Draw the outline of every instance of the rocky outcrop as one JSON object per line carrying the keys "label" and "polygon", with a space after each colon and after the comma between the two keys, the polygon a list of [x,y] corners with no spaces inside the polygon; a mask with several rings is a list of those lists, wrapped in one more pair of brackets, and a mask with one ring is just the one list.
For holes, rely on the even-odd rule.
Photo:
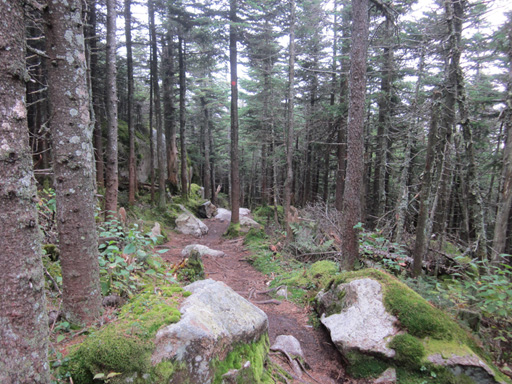
{"label": "rocky outcrop", "polygon": [[[158,364],[165,361],[174,361],[184,367],[173,376],[172,383],[179,383],[186,382],[196,384],[207,384],[212,382],[215,374],[215,369],[212,363],[215,359],[222,361],[237,345],[260,342],[267,339],[268,321],[266,314],[223,283],[209,279],[196,282],[184,288],[193,294],[185,300],[180,309],[182,314],[181,319],[178,323],[167,326],[158,331],[155,341],[155,348],[152,355],[152,364]],[[251,368],[255,365],[255,361],[251,361]]]}
{"label": "rocky outcrop", "polygon": [[[395,351],[386,345],[399,331],[396,325],[398,319],[386,312],[383,302],[383,296],[381,284],[374,280],[366,278],[339,285],[331,292],[318,294],[317,299],[322,308],[335,312],[329,315],[322,314],[321,321],[329,331],[333,342],[342,353],[349,353],[353,351],[371,354],[380,354],[386,357],[391,357],[395,356]],[[336,313],[335,308],[340,309]]]}
{"label": "rocky outcrop", "polygon": [[208,228],[202,221],[195,217],[192,213],[187,210],[183,208],[184,212],[180,214],[176,220],[176,230],[181,233],[194,236],[198,238],[208,233]]}
{"label": "rocky outcrop", "polygon": [[209,219],[213,217],[217,214],[217,207],[209,201],[208,201],[199,206],[198,211],[198,216],[202,218],[207,218]]}
{"label": "rocky outcrop", "polygon": [[254,220],[247,216],[240,216],[240,222],[239,220],[240,226],[240,230],[243,232],[247,232],[251,229],[261,229],[261,225]]}
{"label": "rocky outcrop", "polygon": [[[487,363],[471,347],[472,343],[466,332],[445,313],[431,305],[408,287],[390,275],[376,270],[369,269],[355,272],[346,272],[337,278],[338,283],[331,282],[327,291],[319,291],[316,300],[316,309],[321,315],[321,321],[329,331],[333,342],[354,369],[372,364],[380,372],[372,371],[374,378],[391,365],[404,367],[412,372],[430,364],[445,368],[455,376],[465,375],[477,383],[492,384],[504,382],[497,371]],[[397,378],[390,371],[376,379],[375,383],[395,383]]]}
{"label": "rocky outcrop", "polygon": [[192,245],[188,245],[182,250],[181,254],[185,257],[189,255],[192,251],[196,251],[202,256],[206,255],[214,257],[221,257],[225,256],[225,253],[221,251],[211,249],[208,247],[203,245],[197,244],[190,244]]}

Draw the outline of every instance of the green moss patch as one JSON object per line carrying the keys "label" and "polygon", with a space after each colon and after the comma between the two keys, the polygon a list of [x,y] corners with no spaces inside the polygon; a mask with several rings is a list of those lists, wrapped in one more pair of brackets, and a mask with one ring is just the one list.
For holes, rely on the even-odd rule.
{"label": "green moss patch", "polygon": [[413,368],[419,368],[421,365],[423,359],[426,355],[425,348],[421,340],[411,335],[406,333],[395,336],[391,342],[389,343],[389,347],[395,350],[396,354],[395,359],[399,362],[405,366]]}
{"label": "green moss patch", "polygon": [[[275,214],[275,206],[264,205],[264,206],[259,207],[253,211],[253,216],[255,221],[259,223],[264,225],[274,220]],[[278,204],[277,209],[279,223],[284,221],[284,208]]]}
{"label": "green moss patch", "polygon": [[[60,370],[67,370],[73,379],[74,383],[81,384],[91,384],[94,376],[101,373],[107,375],[113,372],[120,374],[111,379],[110,383],[124,382],[128,379],[135,383],[167,383],[176,367],[172,362],[161,363],[156,366],[152,366],[150,360],[153,347],[152,340],[158,330],[163,326],[178,322],[180,318],[179,304],[185,294],[180,286],[168,286],[162,287],[148,286],[141,294],[137,296],[122,308],[119,319],[91,335],[68,356],[68,362]],[[144,372],[150,375],[143,378]]]}
{"label": "green moss patch", "polygon": [[347,372],[354,378],[364,378],[377,377],[381,375],[390,365],[382,360],[371,356],[365,355],[354,351],[344,354],[349,364],[347,368]]}
{"label": "green moss patch", "polygon": [[285,273],[280,277],[277,278],[272,282],[272,286],[286,285],[288,287],[291,294],[291,298],[299,302],[311,299],[323,288],[327,286],[330,281],[338,274],[339,269],[337,264],[331,261],[325,260],[320,260],[308,266]]}
{"label": "green moss patch", "polygon": [[250,361],[250,367],[241,371],[239,376],[237,382],[242,383],[273,383],[273,381],[267,373],[265,369],[265,363],[269,350],[269,341],[268,334],[264,334],[258,341],[247,344],[240,344],[236,346],[229,352],[224,360],[215,360],[211,363],[215,373],[213,383],[219,384],[223,381],[222,376],[230,370],[235,369],[239,370],[248,361]]}
{"label": "green moss patch", "polygon": [[233,239],[242,236],[243,234],[240,229],[240,224],[238,223],[236,224],[230,223],[226,231],[223,235],[223,237],[229,239]]}

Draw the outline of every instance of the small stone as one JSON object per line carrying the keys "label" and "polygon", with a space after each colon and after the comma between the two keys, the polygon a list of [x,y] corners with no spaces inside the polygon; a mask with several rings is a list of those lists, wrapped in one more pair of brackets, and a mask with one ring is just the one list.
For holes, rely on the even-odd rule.
{"label": "small stone", "polygon": [[181,253],[183,257],[185,257],[189,256],[192,251],[196,251],[202,256],[209,255],[207,256],[217,257],[221,257],[225,256],[225,253],[221,251],[211,249],[208,247],[203,245],[197,244],[190,244],[192,245],[187,245],[182,251]]}
{"label": "small stone", "polygon": [[274,343],[270,348],[272,351],[276,351],[288,354],[290,357],[295,358],[297,357],[304,360],[304,355],[300,343],[294,336],[288,335],[278,335]]}
{"label": "small stone", "polygon": [[374,382],[374,384],[395,384],[397,381],[396,372],[395,368],[391,368],[386,369]]}
{"label": "small stone", "polygon": [[161,233],[161,227],[159,223],[157,222],[156,221],[151,231],[152,235],[152,237],[158,237],[162,236]]}

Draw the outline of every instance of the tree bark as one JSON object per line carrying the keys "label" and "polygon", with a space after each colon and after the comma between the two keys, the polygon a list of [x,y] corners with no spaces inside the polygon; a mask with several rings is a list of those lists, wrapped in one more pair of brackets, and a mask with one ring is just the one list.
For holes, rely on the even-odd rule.
{"label": "tree bark", "polygon": [[167,155],[167,183],[169,186],[171,195],[177,193],[179,188],[178,181],[178,151],[176,143],[176,114],[174,88],[174,79],[175,75],[174,64],[174,52],[171,32],[169,27],[166,36],[166,44],[164,48],[163,64],[164,78],[163,82],[164,94],[164,123],[166,135]]}
{"label": "tree bark", "polygon": [[185,46],[185,42],[182,35],[184,31],[180,31],[178,44],[179,48],[178,57],[179,55],[179,76],[180,90],[179,111],[180,133],[181,170],[181,194],[184,198],[188,198],[188,166],[187,161],[186,138],[185,127],[186,129],[186,76],[184,52]]}
{"label": "tree bark", "polygon": [[159,195],[158,206],[163,209],[166,205],[165,182],[166,178],[165,165],[165,145],[163,139],[161,102],[160,93],[158,63],[158,57],[154,8],[154,0],[148,0],[148,8],[150,29],[152,49],[152,60],[151,60],[153,79],[154,105],[156,132],[157,137],[156,141],[157,145],[157,157],[159,188]]}
{"label": "tree bark", "polygon": [[240,191],[239,174],[239,161],[238,138],[238,88],[237,65],[237,53],[238,27],[236,26],[237,18],[237,0],[230,0],[230,11],[229,16],[230,20],[229,37],[230,59],[231,95],[231,126],[230,130],[231,136],[230,146],[231,168],[231,186],[230,190],[232,215],[231,216],[231,224],[239,224]]}
{"label": "tree bark", "polygon": [[435,154],[435,148],[437,144],[437,138],[439,119],[439,111],[438,100],[441,94],[436,90],[434,97],[432,108],[432,113],[428,139],[424,173],[423,179],[419,196],[419,202],[420,206],[416,229],[416,236],[413,254],[413,276],[420,276],[422,269],[422,263],[426,252],[429,239],[427,234],[428,226],[428,221],[430,194],[434,160]]}
{"label": "tree bark", "polygon": [[493,238],[492,261],[497,262],[503,261],[502,255],[505,251],[505,247],[507,238],[508,224],[508,220],[512,204],[512,19],[508,23],[508,56],[509,64],[508,69],[507,105],[504,115],[506,138],[505,146],[503,156],[503,165],[502,174],[503,184],[500,193]]}
{"label": "tree bark", "polygon": [[352,45],[350,51],[351,58],[349,80],[349,104],[347,138],[347,168],[344,195],[343,196],[344,206],[343,210],[344,216],[342,252],[343,259],[342,264],[348,269],[352,269],[359,258],[359,244],[358,240],[359,230],[355,228],[362,219],[362,214],[361,200],[363,192],[364,166],[364,127],[366,83],[367,49],[369,29],[368,14],[368,0],[352,0],[353,23],[352,32]]}
{"label": "tree bark", "polygon": [[131,27],[131,0],[125,0],[124,3],[125,30],[127,63],[127,121],[129,136],[129,156],[128,160],[129,176],[129,187],[128,200],[130,205],[135,204],[136,184],[136,168],[135,145],[135,129],[133,119],[134,93],[133,61]]}
{"label": "tree bark", "polygon": [[1,238],[0,267],[2,275],[0,282],[0,383],[50,383],[48,356],[48,332],[43,269],[41,259],[41,236],[38,224],[38,216],[35,202],[37,197],[28,135],[27,112],[25,101],[25,31],[23,7],[22,2],[0,2],[0,10],[3,20],[0,24],[0,44],[3,48],[0,57],[0,133],[2,143],[0,150],[0,225]]}
{"label": "tree bark", "polygon": [[101,307],[101,294],[99,282],[98,243],[94,214],[96,206],[95,193],[95,172],[92,142],[93,125],[90,120],[89,109],[89,99],[87,87],[83,26],[75,20],[81,20],[82,4],[80,0],[51,1],[45,13],[46,29],[47,53],[50,58],[48,69],[49,96],[50,100],[54,179],[57,207],[57,223],[63,283],[63,313],[71,322],[84,323],[91,321],[99,315]]}
{"label": "tree bark", "polygon": [[116,49],[116,22],[117,14],[115,0],[107,0],[107,27],[106,62],[106,88],[107,86],[106,95],[107,137],[106,160],[106,176],[105,207],[106,215],[115,215],[117,211],[118,189],[118,110],[117,88]]}
{"label": "tree bark", "polygon": [[293,232],[290,226],[291,216],[290,210],[293,178],[293,154],[294,132],[294,104],[295,92],[294,87],[295,73],[294,69],[295,65],[295,0],[290,0],[290,21],[289,44],[289,69],[288,73],[289,77],[288,82],[288,93],[286,135],[286,162],[287,166],[286,171],[286,176],[284,188],[284,209],[286,236],[286,242],[288,243],[292,241],[293,237]]}

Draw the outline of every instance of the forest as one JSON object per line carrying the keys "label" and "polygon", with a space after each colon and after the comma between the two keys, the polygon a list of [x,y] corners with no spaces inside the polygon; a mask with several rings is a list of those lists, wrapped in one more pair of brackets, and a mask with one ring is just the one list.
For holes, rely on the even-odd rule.
{"label": "forest", "polygon": [[[505,1],[469,0],[261,0],[197,1],[143,0],[10,0],[1,2],[0,45],[0,221],[2,230],[0,264],[0,383],[74,383],[69,347],[102,326],[126,315],[120,304],[137,299],[158,285],[175,287],[194,281],[184,262],[171,259],[172,245],[186,243],[177,233],[178,218],[185,211],[198,215],[205,203],[231,212],[221,240],[227,248],[233,239],[244,238],[235,252],[251,249],[250,263],[269,280],[271,290],[286,284],[294,303],[309,310],[316,293],[333,285],[328,278],[373,268],[388,273],[421,295],[434,308],[440,308],[475,338],[479,357],[495,366],[505,383],[512,379],[512,15],[512,6]],[[453,383],[424,364],[418,379],[399,377],[398,383]],[[334,266],[325,279],[309,272],[326,260]],[[257,227],[244,231],[244,207],[249,209]],[[95,372],[94,381],[116,382],[114,377]],[[121,368],[109,367],[109,373],[121,374]],[[298,284],[300,272],[309,281]]]}

